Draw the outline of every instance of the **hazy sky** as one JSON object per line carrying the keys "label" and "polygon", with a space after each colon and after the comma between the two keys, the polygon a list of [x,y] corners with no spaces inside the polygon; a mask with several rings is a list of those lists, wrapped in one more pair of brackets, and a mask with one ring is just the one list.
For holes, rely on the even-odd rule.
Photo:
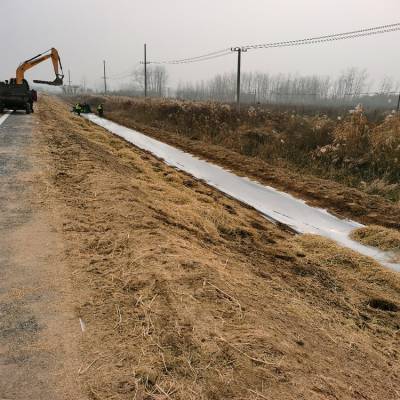
{"label": "hazy sky", "polygon": [[[70,68],[73,82],[80,85],[84,78],[89,86],[101,85],[102,59],[106,60],[110,76],[132,70],[143,58],[143,43],[148,43],[148,58],[154,60],[184,58],[198,55],[232,46],[298,39],[323,34],[340,32],[400,22],[400,0],[165,0],[0,0],[0,50],[0,81],[15,75],[15,69],[20,62],[54,46],[60,51],[65,73]],[[387,74],[400,81],[400,31],[367,38],[299,47],[259,50],[245,54],[243,58],[243,71],[281,72],[305,74],[337,75],[341,70],[352,66],[366,68],[377,81]],[[235,71],[236,60],[234,55],[200,63],[167,66],[170,79],[169,86],[174,86],[180,81],[207,79],[216,73]],[[49,63],[26,73],[27,79],[51,79],[51,68]],[[114,79],[109,82],[114,89],[126,81]]]}

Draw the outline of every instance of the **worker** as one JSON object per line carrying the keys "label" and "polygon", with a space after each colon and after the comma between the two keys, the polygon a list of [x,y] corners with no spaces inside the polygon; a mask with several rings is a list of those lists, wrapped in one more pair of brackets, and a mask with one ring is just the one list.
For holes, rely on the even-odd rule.
{"label": "worker", "polygon": [[104,111],[103,105],[104,104],[100,103],[97,108],[98,114],[101,117],[103,117]]}
{"label": "worker", "polygon": [[80,103],[77,103],[74,108],[74,110],[78,115],[79,117],[82,111],[82,108]]}
{"label": "worker", "polygon": [[85,102],[82,107],[82,112],[85,113],[91,113],[91,109],[90,105],[86,102]]}

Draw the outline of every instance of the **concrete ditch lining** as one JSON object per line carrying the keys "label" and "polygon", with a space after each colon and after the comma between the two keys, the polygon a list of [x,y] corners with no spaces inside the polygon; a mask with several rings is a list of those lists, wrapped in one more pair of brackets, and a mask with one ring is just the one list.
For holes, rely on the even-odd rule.
{"label": "concrete ditch lining", "polygon": [[306,233],[319,235],[333,240],[342,245],[374,259],[383,265],[396,271],[400,271],[400,263],[394,261],[393,253],[384,251],[358,243],[350,238],[350,233],[355,229],[364,226],[352,220],[338,218],[323,209],[309,206],[304,201],[293,196],[244,177],[240,177],[221,167],[196,157],[190,154],[131,129],[92,114],[86,114],[84,117],[141,149],[149,152],[166,163],[203,181],[227,195],[240,201],[252,207],[261,213],[267,218],[285,225],[299,233]]}

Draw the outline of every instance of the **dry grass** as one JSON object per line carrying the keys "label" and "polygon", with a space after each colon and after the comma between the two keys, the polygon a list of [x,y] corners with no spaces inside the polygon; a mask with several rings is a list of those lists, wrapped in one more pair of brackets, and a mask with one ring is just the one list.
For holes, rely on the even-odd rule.
{"label": "dry grass", "polygon": [[337,167],[342,168],[362,178],[368,184],[362,183],[362,187],[373,187],[375,193],[383,195],[396,201],[400,199],[400,187],[398,183],[400,179],[400,114],[392,114],[386,117],[384,122],[375,126],[369,122],[362,107],[358,106],[345,121],[337,126],[333,133],[332,143],[317,149],[314,154],[315,158],[326,163],[332,163]]}
{"label": "dry grass", "polygon": [[252,107],[245,109],[238,115],[231,106],[218,103],[183,101],[168,99],[135,99],[123,97],[89,97],[88,101],[93,104],[103,101],[108,114],[117,120],[128,116],[137,123],[175,133],[194,140],[200,140],[208,144],[216,144],[244,155],[276,163],[282,163],[322,177],[329,178],[362,190],[371,182],[378,180],[385,184],[380,192],[380,186],[375,186],[375,193],[394,201],[400,200],[400,187],[398,183],[400,176],[400,115],[389,115],[383,123],[373,123],[367,119],[362,107],[358,107],[341,120],[333,120],[325,115],[308,116],[294,112],[270,110],[263,107]]}
{"label": "dry grass", "polygon": [[[79,374],[92,399],[182,400],[199,399],[344,399],[396,399],[400,384],[399,355],[398,351],[400,318],[396,308],[400,303],[400,283],[398,275],[385,270],[369,259],[343,249],[327,240],[312,236],[295,237],[271,224],[256,212],[236,202],[83,120],[70,115],[62,104],[44,98],[39,109],[43,155],[49,166],[49,196],[63,211],[67,258],[74,272],[74,282],[80,294],[77,298],[77,313],[87,325],[81,349],[85,358]],[[380,308],[382,298],[394,307],[387,309]]]}
{"label": "dry grass", "polygon": [[397,185],[400,180],[400,114],[394,114],[388,116],[383,123],[377,126],[371,133],[370,142],[371,146],[370,153],[371,163],[374,169],[375,169],[381,174],[389,176]]}
{"label": "dry grass", "polygon": [[123,116],[127,114],[134,115],[137,122],[178,133],[183,136],[196,140],[200,140],[210,143],[222,145],[246,155],[280,159],[284,158],[301,160],[301,153],[329,143],[329,132],[333,130],[334,126],[333,122],[325,116],[312,117],[296,115],[296,113],[271,111],[267,109],[251,107],[238,115],[234,107],[220,103],[157,99],[136,99],[121,97],[88,97],[87,101],[94,105],[101,101],[106,104],[107,113]]}
{"label": "dry grass", "polygon": [[[376,179],[369,182],[361,182],[361,186],[366,193],[376,195],[382,195],[386,198],[396,200],[398,197],[398,193],[400,193],[400,183],[394,183],[390,184],[384,179]],[[400,199],[397,203],[400,204]]]}
{"label": "dry grass", "polygon": [[[129,109],[125,110],[112,101],[112,105],[116,108],[107,109],[107,117],[121,124],[143,132],[153,137],[220,165],[238,174],[243,175],[292,194],[305,200],[312,205],[327,209],[333,213],[351,219],[355,219],[364,224],[379,224],[396,229],[400,228],[400,203],[396,204],[375,195],[384,193],[388,198],[395,198],[398,188],[397,184],[389,185],[383,180],[376,180],[369,183],[362,182],[363,191],[348,187],[327,179],[320,179],[311,174],[306,173],[302,170],[298,171],[294,168],[289,168],[278,161],[266,162],[255,156],[250,158],[240,153],[249,152],[259,142],[267,149],[272,139],[270,151],[266,151],[263,157],[270,159],[274,153],[273,148],[277,142],[281,143],[281,134],[272,132],[271,136],[276,138],[269,139],[267,135],[260,130],[254,130],[248,138],[244,130],[240,135],[240,141],[236,140],[234,135],[228,135],[224,140],[232,142],[227,146],[214,145],[208,141],[187,137],[180,133],[174,133],[158,128],[152,128],[147,124],[142,124],[136,121],[142,119],[136,113]],[[325,136],[326,128],[322,128],[314,133],[321,138]],[[320,118],[319,126],[323,127],[326,122],[324,118]],[[226,149],[241,146],[243,151]],[[332,168],[334,175],[337,169]]]}
{"label": "dry grass", "polygon": [[367,245],[379,248],[383,250],[390,250],[400,252],[400,232],[397,230],[390,229],[379,226],[374,225],[357,229],[351,233],[352,238],[366,245]]}

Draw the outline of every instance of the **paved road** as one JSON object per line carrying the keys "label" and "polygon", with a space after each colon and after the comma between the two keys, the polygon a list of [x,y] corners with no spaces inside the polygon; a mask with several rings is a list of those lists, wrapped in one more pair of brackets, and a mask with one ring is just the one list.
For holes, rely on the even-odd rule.
{"label": "paved road", "polygon": [[67,271],[61,262],[62,248],[62,241],[55,229],[48,212],[40,207],[38,188],[38,173],[40,161],[37,156],[33,136],[33,128],[37,122],[35,117],[22,114],[12,114],[0,127],[0,399],[42,399],[75,399],[82,398],[76,394],[73,374],[67,373],[68,369],[76,373],[73,354],[76,341],[73,327],[75,323],[78,333],[78,325],[69,302]]}

